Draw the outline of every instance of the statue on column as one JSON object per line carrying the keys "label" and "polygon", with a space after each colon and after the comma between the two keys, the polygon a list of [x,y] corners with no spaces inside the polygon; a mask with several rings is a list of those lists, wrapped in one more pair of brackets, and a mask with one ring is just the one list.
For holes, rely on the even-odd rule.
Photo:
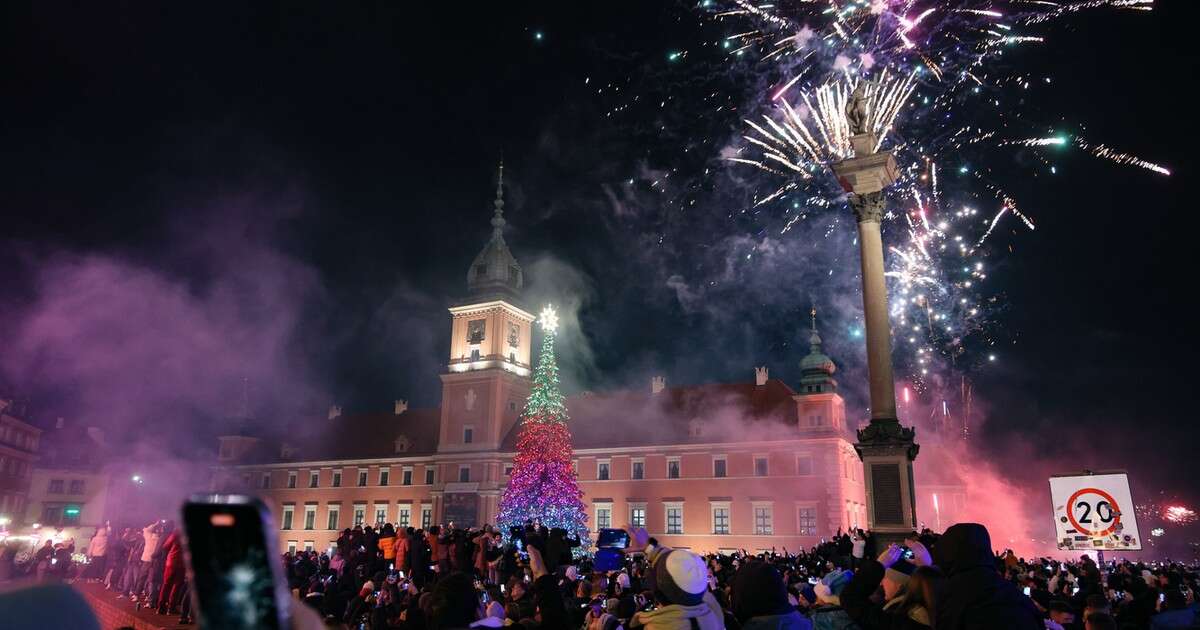
{"label": "statue on column", "polygon": [[847,121],[852,135],[862,134],[868,132],[868,121],[867,98],[865,92],[866,83],[865,79],[858,84],[847,103],[845,112]]}

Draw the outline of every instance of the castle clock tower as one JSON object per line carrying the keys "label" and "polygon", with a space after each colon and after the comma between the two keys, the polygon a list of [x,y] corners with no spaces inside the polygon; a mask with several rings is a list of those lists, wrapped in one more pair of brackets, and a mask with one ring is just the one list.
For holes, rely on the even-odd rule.
{"label": "castle clock tower", "polygon": [[523,272],[504,240],[503,164],[501,164],[495,198],[491,237],[467,270],[467,297],[449,309],[453,318],[448,371],[441,376],[443,384],[439,452],[497,451],[501,442],[517,421],[531,388],[531,324],[535,317],[522,307]]}

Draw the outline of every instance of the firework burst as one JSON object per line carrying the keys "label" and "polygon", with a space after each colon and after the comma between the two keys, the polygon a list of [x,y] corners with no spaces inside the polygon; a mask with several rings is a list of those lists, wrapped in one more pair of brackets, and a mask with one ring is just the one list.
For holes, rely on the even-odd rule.
{"label": "firework burst", "polygon": [[1195,511],[1182,505],[1171,505],[1163,508],[1162,514],[1164,519],[1172,523],[1181,525],[1191,523],[1195,521],[1197,516]]}
{"label": "firework burst", "polygon": [[829,166],[854,154],[845,110],[856,89],[865,97],[867,129],[876,136],[875,150],[890,149],[899,167],[899,179],[889,190],[888,241],[893,324],[900,350],[908,346],[912,376],[918,385],[937,357],[954,361],[965,352],[964,338],[984,328],[989,300],[981,291],[990,250],[986,242],[1005,221],[1033,230],[1036,223],[983,165],[1000,152],[1018,150],[1033,153],[1051,174],[1056,173],[1052,152],[1073,149],[1119,164],[1170,175],[1166,167],[1074,135],[1029,127],[1027,135],[1013,136],[1013,130],[1030,124],[1012,94],[1052,82],[1050,78],[1033,79],[1026,73],[1005,74],[995,62],[1014,46],[1041,44],[1045,36],[1032,27],[1091,9],[1151,10],[1153,0],[1097,0],[1069,3],[1036,0],[933,2],[914,0],[795,0],[775,5],[733,0],[727,3],[701,2],[702,10],[731,32],[718,42],[737,69],[757,73],[768,84],[742,109],[745,128],[739,148],[724,159],[768,171],[770,190],[756,195],[755,207],[802,197],[807,207],[842,207],[846,199]]}

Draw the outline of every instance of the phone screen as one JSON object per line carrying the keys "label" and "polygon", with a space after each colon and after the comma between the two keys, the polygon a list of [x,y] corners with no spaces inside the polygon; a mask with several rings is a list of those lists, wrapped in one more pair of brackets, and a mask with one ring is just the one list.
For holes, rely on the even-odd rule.
{"label": "phone screen", "polygon": [[608,528],[603,528],[599,530],[598,539],[596,545],[599,548],[617,548],[622,549],[628,546],[629,542],[629,533],[622,529]]}
{"label": "phone screen", "polygon": [[1024,595],[1029,596],[1030,596],[1031,592],[1031,587],[1027,586],[1023,588]]}
{"label": "phone screen", "polygon": [[188,545],[188,557],[202,627],[238,629],[264,628],[279,629],[287,627],[287,593],[278,574],[280,561],[269,532],[274,531],[267,521],[267,509],[262,503],[248,496],[232,495],[208,495],[194,498],[183,507],[184,524]]}

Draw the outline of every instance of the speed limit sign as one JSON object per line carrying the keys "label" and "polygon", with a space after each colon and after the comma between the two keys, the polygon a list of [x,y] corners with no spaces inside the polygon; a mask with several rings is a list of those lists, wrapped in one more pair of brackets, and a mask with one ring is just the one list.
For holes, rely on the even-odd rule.
{"label": "speed limit sign", "polygon": [[1124,472],[1080,475],[1063,475],[1051,477],[1050,482],[1056,530],[1057,548],[1065,550],[1140,550],[1141,544],[1127,476]]}

